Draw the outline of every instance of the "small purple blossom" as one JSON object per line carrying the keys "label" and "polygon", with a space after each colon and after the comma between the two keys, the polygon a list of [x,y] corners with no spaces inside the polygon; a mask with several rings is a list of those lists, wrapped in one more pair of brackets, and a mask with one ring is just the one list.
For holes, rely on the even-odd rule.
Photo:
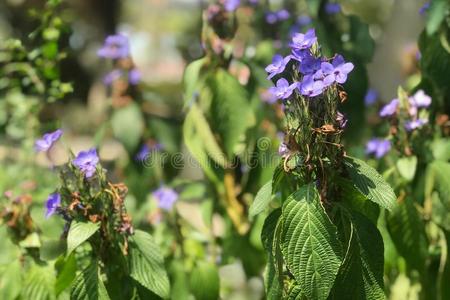
{"label": "small purple blossom", "polygon": [[290,42],[290,47],[294,50],[303,50],[311,48],[312,45],[317,42],[317,38],[315,33],[315,29],[311,28],[305,34],[301,33],[297,33],[293,35],[292,40],[291,44]]}
{"label": "small purple blossom", "polygon": [[315,82],[312,76],[305,76],[301,84],[299,84],[299,88],[302,95],[310,97],[314,97],[322,93],[325,87],[323,82],[319,80]]}
{"label": "small purple blossom", "polygon": [[290,152],[288,147],[287,146],[283,141],[279,146],[278,150],[278,154],[282,157],[286,157],[289,153]]}
{"label": "small purple blossom", "polygon": [[89,178],[93,176],[96,170],[96,165],[98,164],[99,160],[96,149],[92,148],[87,151],[81,151],[73,161],[73,164],[84,174],[86,178]]}
{"label": "small purple blossom", "polygon": [[349,62],[346,63],[341,55],[337,55],[333,60],[332,63],[326,62],[322,62],[320,69],[325,76],[324,82],[327,85],[331,84],[335,82],[342,84],[346,82],[349,73],[354,69],[354,65]]}
{"label": "small purple blossom", "polygon": [[428,123],[428,120],[426,119],[416,119],[418,120],[407,121],[405,124],[405,128],[407,131],[411,131],[421,127]]}
{"label": "small purple blossom", "polygon": [[276,54],[272,59],[272,63],[268,65],[265,69],[269,74],[268,79],[272,78],[276,75],[282,73],[285,69],[291,58],[291,56],[284,57],[284,58],[280,55]]}
{"label": "small purple blossom", "polygon": [[156,199],[160,208],[167,211],[171,210],[174,204],[177,200],[179,196],[177,192],[173,189],[168,187],[162,186],[161,187],[154,191],[152,194]]}
{"label": "small purple blossom", "polygon": [[137,85],[140,82],[141,78],[141,74],[139,70],[135,68],[134,68],[128,72],[128,79],[129,83],[133,85]]}
{"label": "small purple blossom", "polygon": [[224,4],[223,4],[226,11],[231,12],[235,11],[239,6],[240,4],[240,0],[224,0]]}
{"label": "small purple blossom", "polygon": [[265,19],[268,24],[274,24],[276,23],[278,19],[276,14],[273,12],[267,12],[265,15]]}
{"label": "small purple blossom", "polygon": [[302,27],[302,26],[306,26],[312,23],[312,20],[310,16],[306,15],[302,15],[297,18],[297,24]]}
{"label": "small purple blossom", "polygon": [[115,69],[107,74],[103,79],[103,83],[108,86],[112,84],[115,81],[121,78],[122,74],[123,74],[121,70]]}
{"label": "small purple blossom", "polygon": [[49,195],[46,202],[46,210],[45,217],[48,218],[51,216],[56,213],[57,209],[60,207],[61,203],[61,197],[59,193],[53,193]]}
{"label": "small purple blossom", "polygon": [[337,14],[341,11],[341,7],[339,3],[326,3],[325,8],[324,6],[325,12],[326,14],[330,15]]}
{"label": "small purple blossom", "polygon": [[369,89],[366,94],[364,98],[364,101],[366,106],[370,106],[374,104],[378,98],[378,93],[377,91],[373,89]]}
{"label": "small purple blossom", "polygon": [[391,143],[389,140],[377,138],[372,138],[374,139],[369,140],[367,144],[366,145],[366,154],[371,154],[375,156],[376,158],[380,158],[387,154],[390,151],[391,147]]}
{"label": "small purple blossom", "polygon": [[276,82],[276,86],[272,87],[269,88],[269,91],[278,99],[286,99],[290,97],[295,89],[297,87],[298,83],[294,83],[290,85],[289,86],[289,82],[285,79],[281,78]]}
{"label": "small purple blossom", "polygon": [[321,63],[320,59],[313,56],[309,54],[310,55],[305,55],[302,59],[299,68],[300,72],[305,75],[309,75],[314,73],[318,70],[320,69]]}
{"label": "small purple blossom", "polygon": [[136,160],[142,162],[146,160],[150,155],[153,151],[159,151],[163,149],[163,148],[162,144],[158,143],[155,144],[151,146],[151,147],[147,144],[142,145],[142,146],[136,155]]}
{"label": "small purple blossom", "polygon": [[35,151],[38,152],[48,151],[54,144],[57,140],[59,140],[63,132],[61,129],[57,129],[56,131],[44,134],[42,138],[37,140],[36,141],[34,145]]}
{"label": "small purple blossom", "polygon": [[431,97],[425,94],[426,93],[422,90],[418,90],[413,96],[409,98],[409,100],[410,104],[418,108],[422,108],[421,107],[425,108],[430,106],[432,101]]}
{"label": "small purple blossom", "polygon": [[336,120],[339,125],[340,128],[343,129],[346,127],[348,120],[345,116],[345,115],[338,111],[337,113]]}
{"label": "small purple blossom", "polygon": [[425,3],[424,4],[419,10],[419,14],[422,15],[423,15],[429,10],[430,6],[430,1],[429,1]]}
{"label": "small purple blossom", "polygon": [[289,19],[290,15],[290,14],[286,9],[282,9],[276,12],[277,20],[279,21],[283,21]]}
{"label": "small purple blossom", "polygon": [[124,35],[119,34],[115,35],[111,35],[106,38],[104,43],[102,47],[98,50],[97,55],[101,57],[113,59],[125,58],[129,56],[130,52],[128,38]]}
{"label": "small purple blossom", "polygon": [[386,117],[394,115],[396,112],[399,104],[399,100],[397,99],[393,99],[393,100],[384,106],[382,108],[379,113],[380,117]]}

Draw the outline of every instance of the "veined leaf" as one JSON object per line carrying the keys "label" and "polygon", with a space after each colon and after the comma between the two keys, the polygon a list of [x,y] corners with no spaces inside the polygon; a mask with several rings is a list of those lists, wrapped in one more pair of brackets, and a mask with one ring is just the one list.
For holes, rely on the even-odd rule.
{"label": "veined leaf", "polygon": [[220,280],[217,268],[215,265],[205,262],[199,262],[191,274],[190,286],[192,294],[194,295],[196,300],[214,300],[219,299],[220,284]]}
{"label": "veined leaf", "polygon": [[306,300],[306,297],[302,294],[301,289],[299,285],[295,285],[289,292],[288,297],[287,295],[287,300]]}
{"label": "veined leaf", "polygon": [[73,220],[70,225],[70,227],[67,238],[67,253],[68,255],[75,249],[90,238],[100,227],[100,223],[84,222]]}
{"label": "veined leaf", "polygon": [[256,195],[254,200],[249,209],[249,213],[250,217],[253,217],[258,214],[265,210],[267,206],[268,206],[272,198],[272,181],[269,181],[261,187],[261,188]]}
{"label": "veined leaf", "polygon": [[55,287],[56,295],[58,295],[71,285],[72,281],[75,279],[77,266],[75,256],[76,255],[72,254],[66,257],[62,256],[57,260],[55,264],[55,269],[56,267],[58,273],[56,278]]}
{"label": "veined leaf", "polygon": [[396,195],[390,186],[376,170],[361,160],[350,157],[346,157],[345,162],[346,169],[355,187],[365,196],[370,200],[391,211],[396,205]]}
{"label": "veined leaf", "polygon": [[376,227],[371,221],[361,214],[353,211],[349,220],[342,220],[350,223],[350,237],[345,259],[337,277],[332,293],[331,299],[351,299],[360,300],[371,299],[385,299],[384,290],[383,274],[384,268],[384,249],[382,236]]}
{"label": "veined leaf", "polygon": [[140,230],[136,230],[135,234],[130,240],[129,264],[131,277],[146,288],[163,298],[168,298],[169,296],[170,286],[168,277],[164,267],[164,261],[157,245],[150,234]]}
{"label": "veined leaf", "polygon": [[243,86],[231,75],[223,69],[219,69],[214,73],[210,74],[206,81],[207,86],[211,90],[212,100],[210,120],[213,120],[212,125],[213,131],[219,133],[222,140],[222,144],[228,157],[232,158],[234,154],[234,149],[236,145],[249,126],[248,122],[252,113],[249,102],[247,92]]}
{"label": "veined leaf", "polygon": [[[402,255],[406,260],[409,266],[418,270],[419,271],[424,271],[425,262],[428,256],[428,243],[424,224],[421,219],[419,214],[411,199],[406,199],[396,207],[392,212],[387,215],[387,225],[389,233],[400,255]],[[414,252],[410,250],[414,248]]]}
{"label": "veined leaf", "polygon": [[70,298],[72,300],[108,300],[110,299],[105,286],[100,277],[99,272],[98,265],[97,261],[94,261],[84,269],[77,274],[74,281],[71,289]]}
{"label": "veined leaf", "polygon": [[25,278],[24,285],[21,295],[23,299],[44,300],[48,300],[55,299],[54,281],[54,277],[53,268],[46,266],[42,267],[35,265],[27,273]]}
{"label": "veined leaf", "polygon": [[17,298],[21,292],[22,288],[23,282],[21,274],[22,273],[21,264],[19,260],[17,259],[5,266],[5,270],[0,275],[0,299],[10,300]]}
{"label": "veined leaf", "polygon": [[288,268],[293,275],[300,286],[304,295],[310,299],[327,299],[336,277],[342,260],[342,248],[337,233],[337,229],[331,221],[320,203],[319,195],[315,186],[311,183],[302,187],[286,199],[282,208],[283,227],[282,232],[282,242],[283,254]]}

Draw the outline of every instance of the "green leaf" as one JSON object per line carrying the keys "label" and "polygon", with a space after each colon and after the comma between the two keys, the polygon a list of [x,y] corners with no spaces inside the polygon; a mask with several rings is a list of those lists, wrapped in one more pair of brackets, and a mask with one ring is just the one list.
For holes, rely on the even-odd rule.
{"label": "green leaf", "polygon": [[263,185],[256,195],[254,200],[249,209],[249,217],[253,217],[260,213],[264,211],[269,204],[272,198],[272,181],[270,181]]}
{"label": "green leaf", "polygon": [[355,187],[365,196],[370,200],[391,211],[396,205],[396,195],[390,186],[376,170],[361,160],[350,157],[345,157],[345,167]]}
{"label": "green leaf", "polygon": [[450,208],[450,163],[445,162],[441,161],[435,161],[428,166],[425,187],[425,197],[430,197],[433,190],[435,190],[439,193],[440,199],[443,203],[443,205]]}
{"label": "green leaf", "polygon": [[214,300],[219,299],[220,284],[220,280],[217,268],[216,266],[208,262],[200,261],[193,270],[191,274],[190,285],[192,294],[194,295],[196,300]]}
{"label": "green leaf", "polygon": [[279,208],[271,212],[264,222],[261,234],[261,240],[268,257],[268,260],[264,274],[264,280],[266,295],[267,298],[272,300],[281,299],[283,289],[281,275],[282,277],[282,267],[280,267],[282,262],[282,257],[277,249],[279,246],[279,239],[277,236],[277,225],[281,229],[280,223],[281,209]]}
{"label": "green leaf", "polygon": [[145,232],[138,229],[130,240],[129,266],[131,277],[146,288],[163,298],[168,298],[169,296],[170,286],[168,277],[164,267],[164,261],[159,249],[152,236]]}
{"label": "green leaf", "polygon": [[143,133],[144,127],[144,122],[143,118],[142,113],[139,107],[136,103],[129,103],[126,107],[120,108],[115,110],[111,118],[111,124],[113,131],[115,137],[122,143],[128,151],[132,151],[136,149]]}
{"label": "green leaf", "polygon": [[56,294],[57,295],[61,294],[64,290],[70,286],[76,276],[77,266],[75,256],[73,253],[67,257],[62,256],[56,261],[55,266],[58,274],[57,274],[55,286]]}
{"label": "green leaf", "polygon": [[206,79],[206,83],[212,94],[212,102],[210,116],[213,131],[219,133],[223,147],[228,157],[233,158],[235,147],[246,131],[248,127],[252,112],[250,108],[249,98],[245,89],[235,78],[223,69],[219,69],[213,73]]}
{"label": "green leaf", "polygon": [[[288,297],[287,295],[287,300],[303,300],[307,298],[302,294],[301,289],[299,285],[294,285],[292,289],[289,292]],[[271,299],[270,297],[269,299]]]}
{"label": "green leaf", "polygon": [[110,299],[106,289],[100,277],[99,273],[99,269],[97,261],[92,261],[86,268],[79,272],[77,274],[73,283],[70,294],[70,300],[108,300]]}
{"label": "green leaf", "polygon": [[435,0],[431,1],[430,6],[427,12],[427,17],[426,30],[428,35],[431,35],[435,33],[439,28],[442,22],[444,21],[445,17],[448,13],[448,9],[450,8],[448,0]]}
{"label": "green leaf", "polygon": [[319,195],[313,183],[302,187],[286,199],[282,208],[283,225],[282,234],[282,241],[283,255],[285,259],[287,267],[301,287],[304,295],[310,299],[327,299],[329,293],[332,287],[342,261],[342,249],[338,237],[336,228],[329,218],[320,202]]}
{"label": "green leaf", "polygon": [[24,282],[24,286],[21,293],[22,299],[45,300],[55,299],[54,283],[55,279],[53,269],[48,266],[41,266],[33,265],[29,271],[28,269]]}
{"label": "green leaf", "polygon": [[[387,215],[387,225],[389,233],[400,255],[404,257],[410,267],[414,268],[419,271],[424,271],[424,267],[428,256],[428,243],[424,224],[413,202],[407,198],[396,207],[392,212]],[[414,248],[414,252],[410,250]]]}
{"label": "green leaf", "polygon": [[90,238],[100,227],[100,223],[84,222],[73,220],[71,223],[67,238],[67,253],[68,255],[79,246]]}
{"label": "green leaf", "polygon": [[416,172],[417,164],[417,157],[415,156],[412,156],[408,157],[403,157],[397,160],[396,165],[400,175],[408,181],[412,181],[414,178]]}
{"label": "green leaf", "polygon": [[[23,280],[21,275],[22,271],[21,266],[19,260],[15,260],[6,265],[6,269],[0,276],[0,299],[11,300],[17,299],[22,289]],[[4,251],[4,249],[1,250]]]}
{"label": "green leaf", "polygon": [[200,75],[201,77],[201,69],[205,64],[207,60],[206,58],[201,58],[194,61],[189,64],[185,69],[183,77],[184,88],[185,94],[184,93],[185,108],[192,103],[195,92],[198,92],[199,87],[201,84]]}
{"label": "green leaf", "polygon": [[383,275],[384,267],[384,249],[382,236],[374,224],[362,214],[352,211],[350,219],[343,221],[350,223],[350,236],[345,259],[337,277],[332,293],[331,299],[385,299]]}

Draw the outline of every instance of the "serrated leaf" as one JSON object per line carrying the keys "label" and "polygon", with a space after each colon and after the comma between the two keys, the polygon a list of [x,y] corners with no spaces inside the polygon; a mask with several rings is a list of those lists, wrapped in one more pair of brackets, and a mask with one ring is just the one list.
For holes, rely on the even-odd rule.
{"label": "serrated leaf", "polygon": [[55,295],[54,286],[55,279],[53,269],[48,266],[39,267],[41,266],[34,265],[31,269],[27,271],[24,282],[23,288],[21,292],[21,297],[24,299],[43,300],[47,300],[56,299]]}
{"label": "serrated leaf", "polygon": [[211,91],[212,97],[212,102],[210,114],[210,119],[213,130],[220,135],[222,144],[226,154],[231,159],[234,155],[234,150],[236,145],[248,128],[248,121],[251,116],[251,111],[247,93],[243,86],[231,75],[223,69],[219,69],[214,73],[210,74],[206,80],[206,84]]}
{"label": "serrated leaf", "polygon": [[365,196],[370,200],[391,211],[396,205],[396,195],[390,186],[376,170],[361,160],[350,157],[345,157],[345,167],[355,187]]}
{"label": "serrated leaf", "polygon": [[85,222],[74,220],[71,223],[67,238],[67,253],[68,255],[79,246],[90,238],[100,227],[100,223]]}
{"label": "serrated leaf", "polygon": [[[427,236],[425,230],[425,226],[413,202],[407,198],[401,203],[391,212],[387,216],[387,228],[397,250],[405,259],[410,267],[414,268],[419,271],[424,271],[424,267],[428,256],[428,245]],[[414,252],[410,250],[414,248]]]}
{"label": "serrated leaf", "polygon": [[190,285],[192,294],[194,295],[196,300],[214,300],[219,299],[220,281],[218,271],[216,266],[210,263],[204,262],[199,262],[193,270],[191,276]]}
{"label": "serrated leaf", "polygon": [[71,288],[70,297],[71,300],[108,300],[110,299],[105,286],[100,277],[99,272],[98,265],[97,261],[92,261],[86,268],[77,273],[77,274]]}
{"label": "serrated leaf", "polygon": [[409,181],[413,180],[414,177],[416,172],[417,164],[417,157],[415,156],[411,156],[409,157],[403,157],[397,160],[396,165],[399,172],[402,177]]}
{"label": "serrated leaf", "polygon": [[287,295],[287,300],[304,300],[307,298],[302,294],[301,289],[301,288],[299,285],[295,285],[289,292],[288,297]]}
{"label": "serrated leaf", "polygon": [[336,277],[342,260],[342,249],[338,237],[336,228],[329,218],[321,204],[317,190],[313,184],[309,184],[302,187],[286,199],[282,208],[283,227],[282,232],[282,242],[283,254],[287,267],[301,287],[305,296],[310,299],[327,299]]}
{"label": "serrated leaf", "polygon": [[269,181],[261,187],[261,188],[257,193],[254,200],[249,209],[249,217],[253,217],[262,212],[266,209],[270,202],[272,198],[272,181]]}
{"label": "serrated leaf", "polygon": [[129,246],[130,246],[129,260],[130,276],[146,288],[163,298],[168,298],[169,296],[170,286],[168,277],[164,267],[164,260],[157,245],[150,234],[140,230],[136,230],[135,234],[130,240]]}
{"label": "serrated leaf", "polygon": [[361,214],[353,211],[349,220],[343,220],[350,223],[350,236],[345,259],[337,277],[332,293],[331,299],[341,300],[342,299],[385,299],[384,290],[383,274],[384,268],[384,249],[382,236],[374,224],[367,218]]}
{"label": "serrated leaf", "polygon": [[17,299],[22,290],[23,280],[21,275],[22,273],[21,265],[19,260],[15,260],[5,266],[6,270],[1,273],[0,278],[0,299],[10,300]]}

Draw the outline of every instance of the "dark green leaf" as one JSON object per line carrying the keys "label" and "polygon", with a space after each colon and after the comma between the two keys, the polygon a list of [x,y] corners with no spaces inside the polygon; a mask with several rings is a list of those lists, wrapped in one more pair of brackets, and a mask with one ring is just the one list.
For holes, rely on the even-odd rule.
{"label": "dark green leaf", "polygon": [[220,281],[218,271],[216,266],[210,263],[209,263],[203,261],[198,263],[191,273],[190,285],[192,294],[194,295],[196,300],[214,300],[219,299]]}
{"label": "dark green leaf", "polygon": [[71,300],[108,300],[110,299],[106,289],[100,277],[98,266],[98,264],[96,261],[92,261],[86,268],[79,272],[77,274],[71,288],[70,297]]}

